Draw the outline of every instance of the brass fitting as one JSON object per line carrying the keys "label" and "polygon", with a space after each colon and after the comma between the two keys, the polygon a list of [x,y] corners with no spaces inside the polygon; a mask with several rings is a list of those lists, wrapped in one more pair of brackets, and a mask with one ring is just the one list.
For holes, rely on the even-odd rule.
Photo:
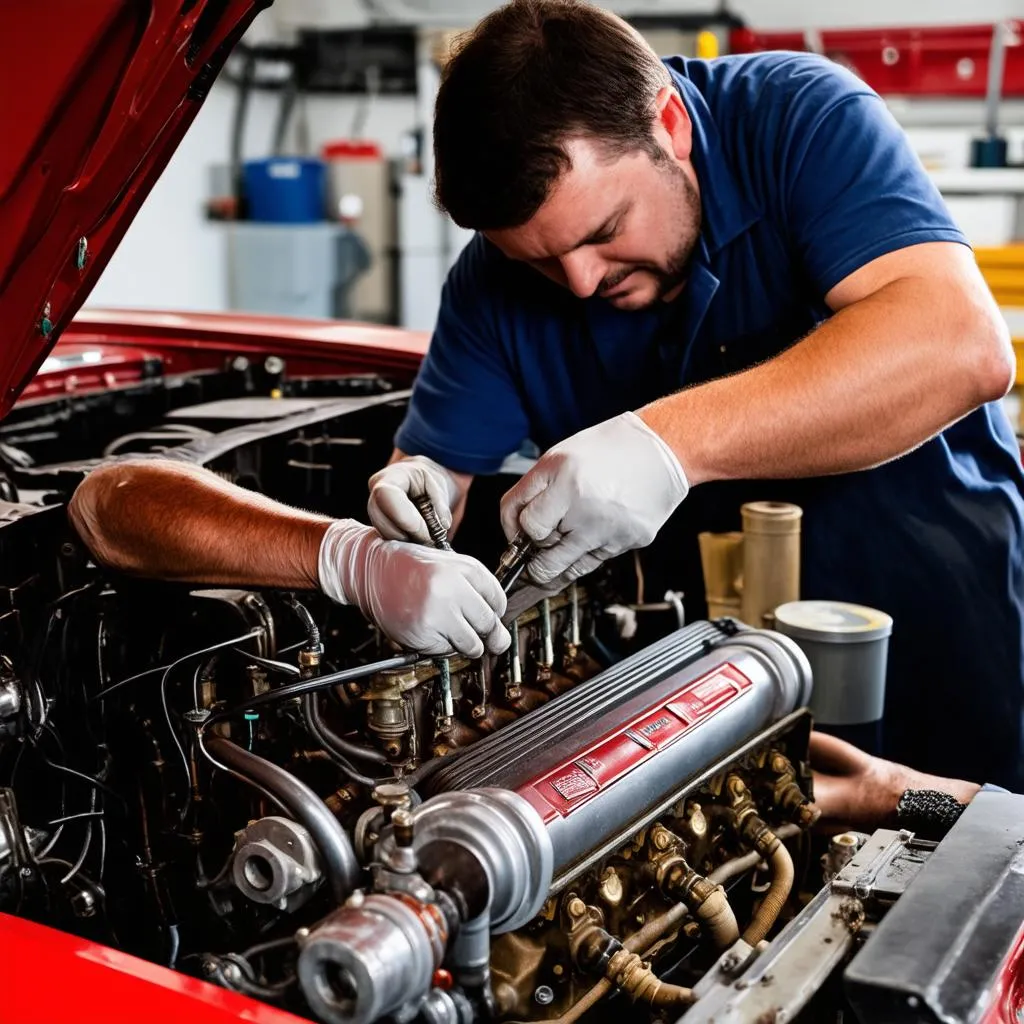
{"label": "brass fitting", "polygon": [[602,972],[612,952],[622,947],[620,942],[603,928],[604,918],[599,908],[590,906],[577,896],[572,896],[564,908],[569,927],[567,937],[570,956],[575,964],[583,970],[589,972]]}
{"label": "brass fitting", "polygon": [[685,904],[702,927],[711,937],[716,948],[723,949],[732,945],[739,936],[739,928],[724,888],[713,883],[692,869],[682,858],[677,856],[671,859],[659,873],[659,885],[665,895]]}
{"label": "brass fitting", "polygon": [[756,816],[757,808],[752,794],[743,779],[735,773],[730,773],[726,778],[722,795],[726,799],[731,815],[733,827],[738,834],[742,834],[748,818]]}
{"label": "brass fitting", "polygon": [[692,1004],[696,1000],[691,989],[664,983],[654,973],[649,963],[642,960],[639,955],[620,948],[610,959],[605,970],[605,977],[634,1001],[641,1001],[657,1009],[681,1008]]}
{"label": "brass fitting", "polygon": [[744,844],[751,849],[756,851],[765,859],[769,858],[781,842],[762,819],[755,813],[746,816],[739,830],[740,837]]}
{"label": "brass fitting", "polygon": [[766,785],[774,807],[778,809],[786,819],[794,822],[804,829],[810,828],[819,818],[820,812],[809,800],[798,783],[796,770],[791,761],[778,751],[766,751],[759,759],[759,765],[767,774]]}
{"label": "brass fitting", "polygon": [[318,667],[321,661],[321,652],[317,650],[304,648],[299,650],[298,655],[298,662],[300,669],[310,669]]}
{"label": "brass fitting", "polygon": [[683,842],[661,824],[656,824],[650,831],[651,846],[665,852],[652,858],[659,888],[669,898],[685,904],[695,918],[710,935],[717,948],[726,948],[734,943],[739,936],[738,925],[724,889],[696,872],[683,857]]}
{"label": "brass fitting", "polygon": [[621,876],[614,868],[608,867],[601,876],[598,892],[600,900],[610,907],[617,907],[621,904],[625,894],[625,887]]}

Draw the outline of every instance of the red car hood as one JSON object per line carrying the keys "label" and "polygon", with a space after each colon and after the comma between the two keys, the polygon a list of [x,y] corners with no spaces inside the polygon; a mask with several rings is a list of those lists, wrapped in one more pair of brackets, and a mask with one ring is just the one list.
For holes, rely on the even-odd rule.
{"label": "red car hood", "polygon": [[3,4],[0,28],[5,43],[0,72],[0,93],[11,101],[13,115],[4,119],[4,138],[0,150],[0,347],[0,417],[5,416],[90,291],[195,116],[232,48],[266,0],[14,0]]}

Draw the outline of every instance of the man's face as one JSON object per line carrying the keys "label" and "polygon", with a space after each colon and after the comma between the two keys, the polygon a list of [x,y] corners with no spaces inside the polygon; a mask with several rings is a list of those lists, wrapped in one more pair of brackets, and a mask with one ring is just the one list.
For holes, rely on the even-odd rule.
{"label": "man's face", "polygon": [[658,160],[642,149],[615,156],[591,139],[578,138],[565,145],[572,167],[563,174],[538,212],[523,226],[484,233],[507,257],[525,262],[583,299],[596,295],[625,310],[640,309],[678,295],[686,279],[689,260],[699,237],[701,218],[700,200],[690,164],[676,159],[669,146]]}

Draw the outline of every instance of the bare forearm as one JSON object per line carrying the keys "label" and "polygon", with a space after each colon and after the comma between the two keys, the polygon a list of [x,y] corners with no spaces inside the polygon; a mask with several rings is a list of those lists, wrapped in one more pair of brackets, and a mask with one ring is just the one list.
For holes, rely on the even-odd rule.
{"label": "bare forearm", "polygon": [[815,730],[810,737],[810,759],[814,774],[815,802],[822,812],[821,827],[830,832],[896,826],[899,799],[906,790],[931,790],[950,794],[961,803],[969,803],[981,787],[975,783],[923,773],[907,766],[870,755],[833,736]]}
{"label": "bare forearm", "polygon": [[169,580],[236,585],[311,588],[317,586],[317,556],[322,538],[331,519],[293,509],[223,481],[206,470],[169,461],[115,463],[95,470],[78,488],[69,506],[69,519],[98,562],[131,574]]}
{"label": "bare forearm", "polygon": [[844,309],[802,341],[774,359],[745,372],[670,396],[642,409],[638,415],[672,446],[692,484],[717,479],[804,477],[865,469],[904,454],[982,404],[1004,394],[1009,353],[1006,335],[986,296],[943,299],[934,281],[912,278],[896,281]]}

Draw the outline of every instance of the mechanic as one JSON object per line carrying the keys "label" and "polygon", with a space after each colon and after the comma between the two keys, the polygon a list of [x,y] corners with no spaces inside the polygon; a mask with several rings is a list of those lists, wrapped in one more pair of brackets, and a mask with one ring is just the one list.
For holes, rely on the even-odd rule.
{"label": "mechanic", "polygon": [[399,646],[430,656],[455,651],[470,657],[502,653],[511,640],[500,620],[507,602],[498,581],[481,563],[465,555],[386,540],[374,529],[352,520],[337,520],[295,509],[225,481],[206,469],[170,459],[122,460],[95,469],[78,487],[67,509],[73,526],[99,563],[124,572],[168,580],[297,589],[320,588],[331,600],[356,606]]}
{"label": "mechanic", "polygon": [[1015,437],[998,403],[1014,379],[1009,335],[961,232],[881,99],[851,73],[817,56],[781,53],[663,61],[619,18],[576,0],[513,0],[462,37],[442,75],[434,126],[437,199],[458,225],[478,231],[448,275],[435,332],[390,464],[371,480],[370,519],[385,537],[426,540],[425,526],[408,495],[429,493],[445,525],[457,520],[473,475],[493,473],[528,438],[546,453],[503,499],[501,517],[508,538],[522,530],[544,548],[529,570],[535,583],[562,585],[622,551],[648,545],[672,516],[658,563],[676,586],[683,579],[691,615],[703,614],[697,532],[735,529],[744,500],[790,500],[804,508],[802,595],[850,600],[885,610],[896,619],[889,657],[884,753],[928,772],[1023,786],[1022,699],[1024,588],[1022,476]]}

